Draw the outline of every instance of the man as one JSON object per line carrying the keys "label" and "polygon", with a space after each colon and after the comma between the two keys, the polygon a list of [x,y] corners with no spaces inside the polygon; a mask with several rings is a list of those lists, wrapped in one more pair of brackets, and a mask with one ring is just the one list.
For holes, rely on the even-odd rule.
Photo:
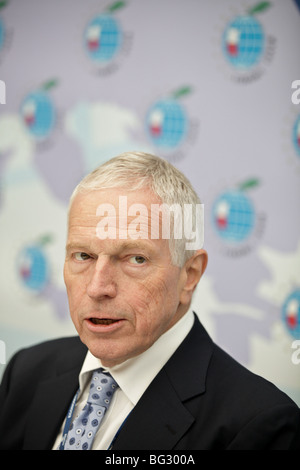
{"label": "man", "polygon": [[0,388],[0,449],[87,449],[142,450],[249,449],[299,449],[300,410],[287,396],[267,381],[249,372],[214,344],[190,308],[193,293],[206,268],[207,256],[201,245],[199,199],[187,179],[171,165],[158,157],[141,153],[130,153],[114,158],[91,173],[79,185],[71,197],[64,275],[69,300],[70,312],[79,337],[54,340],[16,353],[8,366]]}

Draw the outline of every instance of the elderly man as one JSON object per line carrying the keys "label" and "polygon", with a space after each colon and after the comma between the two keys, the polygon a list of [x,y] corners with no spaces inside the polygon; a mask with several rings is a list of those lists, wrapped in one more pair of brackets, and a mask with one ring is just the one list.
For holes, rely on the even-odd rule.
{"label": "elderly man", "polygon": [[207,255],[202,246],[200,201],[187,179],[169,163],[155,156],[136,152],[120,155],[96,169],[79,184],[71,197],[64,275],[69,300],[70,314],[79,336],[50,341],[17,353],[8,366],[0,388],[0,449],[43,449],[78,450],[100,449],[131,450],[262,449],[299,449],[300,410],[287,396],[270,383],[248,371],[215,345],[190,307],[193,293],[206,268]]}

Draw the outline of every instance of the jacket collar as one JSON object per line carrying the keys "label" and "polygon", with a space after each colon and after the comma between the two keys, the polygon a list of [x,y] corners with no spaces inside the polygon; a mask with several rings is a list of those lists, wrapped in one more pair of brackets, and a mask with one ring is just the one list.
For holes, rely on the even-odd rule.
{"label": "jacket collar", "polygon": [[207,371],[211,357],[213,348],[213,343],[210,337],[200,322],[196,314],[194,314],[195,318],[194,326],[186,338],[165,366],[166,371],[180,398],[183,402],[197,395],[204,393],[206,388],[206,381]]}

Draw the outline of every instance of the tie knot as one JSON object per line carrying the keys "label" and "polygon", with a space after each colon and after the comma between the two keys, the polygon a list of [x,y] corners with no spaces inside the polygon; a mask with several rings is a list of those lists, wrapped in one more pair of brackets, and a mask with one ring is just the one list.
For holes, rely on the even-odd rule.
{"label": "tie knot", "polygon": [[108,373],[104,373],[102,369],[98,369],[93,372],[93,374],[90,386],[89,396],[87,401],[89,403],[101,406],[108,408],[109,405],[114,393],[118,386],[112,376]]}

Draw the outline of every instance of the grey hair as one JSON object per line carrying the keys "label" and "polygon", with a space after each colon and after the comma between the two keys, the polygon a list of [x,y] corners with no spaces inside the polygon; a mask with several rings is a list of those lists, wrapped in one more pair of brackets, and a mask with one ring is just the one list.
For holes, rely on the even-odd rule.
{"label": "grey hair", "polygon": [[[157,195],[163,204],[170,206],[178,205],[183,212],[185,204],[190,204],[193,208],[200,203],[199,198],[188,179],[182,173],[166,160],[152,154],[140,152],[126,152],[109,160],[95,169],[85,177],[81,181],[74,190],[70,199],[70,208],[75,197],[80,194],[97,190],[116,188],[122,188],[134,191],[147,188],[151,189],[155,195]],[[195,250],[186,250],[186,244],[190,240],[186,238],[185,233],[179,238],[174,238],[174,227],[176,221],[172,212],[169,217],[172,222],[170,233],[170,251],[172,263],[177,266],[183,266],[186,261],[195,253]],[[195,213],[193,209],[192,224],[194,228],[196,226]]]}

